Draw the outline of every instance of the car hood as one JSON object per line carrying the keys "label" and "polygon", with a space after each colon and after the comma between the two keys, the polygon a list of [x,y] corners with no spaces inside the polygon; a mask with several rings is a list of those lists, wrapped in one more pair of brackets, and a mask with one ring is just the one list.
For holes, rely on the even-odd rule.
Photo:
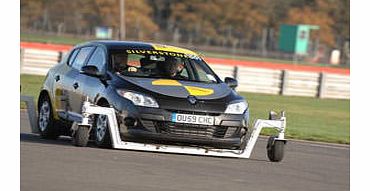
{"label": "car hood", "polygon": [[227,85],[223,83],[213,84],[197,82],[177,80],[165,79],[142,78],[136,77],[120,76],[129,82],[152,92],[166,96],[181,98],[186,98],[190,95],[196,96],[196,97],[204,100],[213,99],[219,99],[224,97],[230,94],[231,90]]}

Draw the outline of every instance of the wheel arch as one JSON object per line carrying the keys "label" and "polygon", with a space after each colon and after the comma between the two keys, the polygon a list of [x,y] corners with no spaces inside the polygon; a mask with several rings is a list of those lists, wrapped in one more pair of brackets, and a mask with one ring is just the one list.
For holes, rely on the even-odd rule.
{"label": "wheel arch", "polygon": [[41,103],[41,98],[45,97],[46,95],[50,101],[50,99],[51,99],[48,91],[44,89],[42,90],[41,90],[38,97],[37,106],[39,107]]}
{"label": "wheel arch", "polygon": [[97,100],[96,105],[101,106],[110,106],[110,105],[109,101],[105,98],[103,97],[101,97]]}

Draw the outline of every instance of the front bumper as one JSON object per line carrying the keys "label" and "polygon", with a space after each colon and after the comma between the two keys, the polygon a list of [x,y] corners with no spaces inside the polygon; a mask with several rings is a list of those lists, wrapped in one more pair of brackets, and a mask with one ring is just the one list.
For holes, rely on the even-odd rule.
{"label": "front bumper", "polygon": [[[119,118],[121,140],[132,140],[142,142],[160,143],[167,142],[171,144],[179,144],[207,146],[221,148],[229,148],[238,147],[243,143],[241,138],[246,132],[248,127],[249,113],[248,109],[244,114],[239,115],[218,113],[194,112],[154,108],[138,107],[137,112],[129,112],[129,114],[122,114]],[[172,117],[172,113],[180,113],[200,115],[211,115],[215,117],[214,126],[205,125],[176,123],[171,121]]]}

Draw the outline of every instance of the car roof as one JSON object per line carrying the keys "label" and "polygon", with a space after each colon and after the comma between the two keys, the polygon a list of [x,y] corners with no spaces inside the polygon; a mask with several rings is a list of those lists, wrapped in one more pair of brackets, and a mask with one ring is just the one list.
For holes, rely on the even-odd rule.
{"label": "car roof", "polygon": [[135,41],[126,41],[106,40],[99,40],[97,41],[92,41],[77,45],[77,47],[79,47],[91,45],[101,45],[105,46],[108,50],[117,49],[133,49],[138,50],[136,49],[146,50],[150,50],[165,51],[179,53],[185,54],[189,54],[199,56],[198,54],[190,50],[173,46],[166,45],[160,44],[143,42]]}

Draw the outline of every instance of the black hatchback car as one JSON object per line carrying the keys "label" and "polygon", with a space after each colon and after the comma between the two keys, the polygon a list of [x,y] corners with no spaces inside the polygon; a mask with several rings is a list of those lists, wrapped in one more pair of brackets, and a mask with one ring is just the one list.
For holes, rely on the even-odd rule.
{"label": "black hatchback car", "polygon": [[[71,123],[82,119],[81,110],[82,104],[86,100],[103,107],[113,107],[116,111],[121,139],[139,142],[157,142],[169,144],[180,144],[222,148],[233,148],[237,149],[245,145],[243,139],[248,129],[249,115],[248,103],[233,89],[237,86],[237,81],[231,78],[227,78],[223,81],[218,77],[199,55],[189,50],[170,46],[138,42],[118,41],[94,41],[75,46],[62,60],[59,64],[50,69],[46,77],[38,98],[38,126],[43,138],[54,139],[61,135],[71,135]],[[93,126],[89,137],[94,140],[98,146],[110,146],[110,135],[106,115],[96,115],[91,118]]]}

